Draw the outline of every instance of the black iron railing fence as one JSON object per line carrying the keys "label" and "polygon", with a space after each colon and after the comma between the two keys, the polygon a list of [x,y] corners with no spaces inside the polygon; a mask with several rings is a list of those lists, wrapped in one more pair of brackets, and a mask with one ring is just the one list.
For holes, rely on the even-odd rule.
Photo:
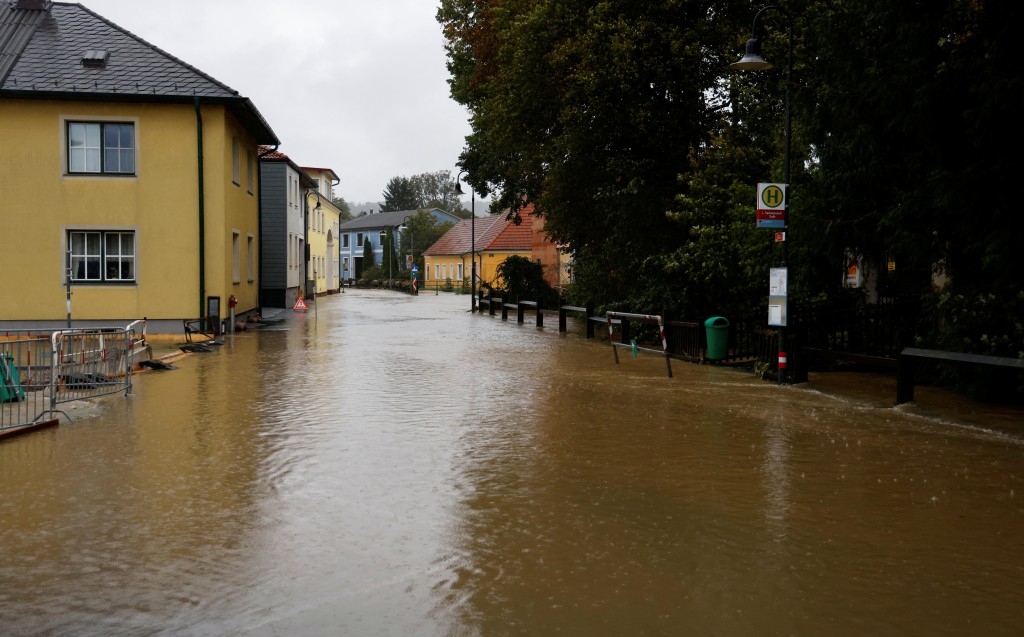
{"label": "black iron railing fence", "polygon": [[[794,381],[806,380],[809,363],[815,354],[826,353],[833,359],[846,357],[883,363],[894,362],[901,349],[912,345],[921,325],[920,304],[913,299],[902,299],[875,304],[824,302],[794,303],[790,308],[788,364]],[[728,320],[728,343],[724,355],[711,360],[709,356],[706,321],[711,317],[701,317],[696,320],[669,320],[664,323],[669,356],[694,362],[745,363],[759,366],[763,372],[775,372],[778,364],[778,329],[767,324],[766,311],[724,317]],[[523,312],[537,312],[537,325],[542,326],[542,313],[559,314],[559,331],[566,331],[566,315],[575,315],[581,318],[589,339],[606,324],[604,316],[594,315],[593,304],[542,308],[534,301],[512,302],[508,299],[486,297],[480,292],[479,308],[493,316],[499,309],[506,320],[509,308],[517,310],[518,323],[523,323]],[[657,341],[658,335],[640,325],[631,326],[627,319],[616,318],[616,336],[625,343],[631,339]]]}

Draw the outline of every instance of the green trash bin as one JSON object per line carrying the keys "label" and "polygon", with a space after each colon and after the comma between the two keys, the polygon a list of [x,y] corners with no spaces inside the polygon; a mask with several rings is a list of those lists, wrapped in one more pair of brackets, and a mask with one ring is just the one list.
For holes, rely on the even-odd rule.
{"label": "green trash bin", "polygon": [[24,399],[24,391],[21,386],[17,369],[13,361],[13,356],[5,353],[0,355],[0,403],[15,401],[19,401]]}
{"label": "green trash bin", "polygon": [[706,329],[707,351],[707,358],[710,360],[721,360],[726,358],[728,354],[728,345],[729,321],[725,317],[715,316],[707,319],[704,324]]}

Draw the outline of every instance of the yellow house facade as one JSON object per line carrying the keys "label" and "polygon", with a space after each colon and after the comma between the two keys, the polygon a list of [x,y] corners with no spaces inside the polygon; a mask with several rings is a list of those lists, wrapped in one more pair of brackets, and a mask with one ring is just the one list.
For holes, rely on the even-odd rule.
{"label": "yellow house facade", "polygon": [[461,220],[450,230],[424,252],[425,286],[430,288],[439,287],[445,289],[449,283],[455,288],[470,288],[471,265],[475,256],[477,277],[477,290],[482,284],[501,285],[496,269],[511,255],[531,258],[531,230],[528,224],[516,225],[500,214],[469,220]]}
{"label": "yellow house facade", "polygon": [[[0,157],[0,213],[6,227],[0,259],[5,284],[0,291],[0,327],[39,327],[65,325],[69,311],[74,326],[123,324],[144,317],[150,320],[150,331],[182,331],[182,321],[203,316],[226,317],[233,298],[237,315],[259,311],[259,185],[257,143],[277,145],[279,141],[250,101],[223,85],[76,5],[55,4],[28,10],[15,3],[0,7],[0,26],[23,30],[19,43],[18,60],[0,64],[0,135],[6,150]],[[36,29],[43,19],[55,21],[58,29]]]}
{"label": "yellow house facade", "polygon": [[340,255],[338,243],[340,220],[340,211],[333,201],[333,188],[341,181],[332,169],[304,167],[303,171],[314,180],[316,186],[307,192],[307,233],[310,256],[307,265],[307,276],[312,288],[317,294],[334,293],[340,291]]}

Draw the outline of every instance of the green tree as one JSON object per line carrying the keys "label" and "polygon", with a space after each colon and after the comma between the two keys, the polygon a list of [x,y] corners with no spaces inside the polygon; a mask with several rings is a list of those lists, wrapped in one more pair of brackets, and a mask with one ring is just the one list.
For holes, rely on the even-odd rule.
{"label": "green tree", "polygon": [[400,249],[401,255],[414,254],[415,262],[422,272],[423,266],[423,252],[432,245],[454,225],[450,222],[440,223],[432,214],[422,209],[416,215],[409,218],[405,221],[406,229],[402,231]]}
{"label": "green tree", "polygon": [[[651,257],[670,253],[685,241],[690,229],[667,215],[681,189],[677,176],[691,173],[690,152],[704,146],[721,117],[707,96],[716,87],[736,33],[725,19],[736,10],[727,2],[628,2],[566,3],[555,0],[516,0],[498,3],[488,0],[442,0],[438,15],[446,36],[452,96],[471,110],[471,132],[459,164],[468,171],[466,179],[482,194],[496,193],[496,203],[516,214],[528,203],[535,204],[554,240],[569,246],[574,257],[577,287],[600,305],[621,305],[649,285],[644,276],[660,266]],[[658,281],[667,277],[663,265]]]}
{"label": "green tree", "polygon": [[417,210],[439,208],[462,218],[470,218],[470,211],[464,207],[455,190],[455,182],[449,169],[419,174],[410,177],[399,176],[391,178],[384,192],[384,202],[381,206],[382,211]]}
{"label": "green tree", "polygon": [[340,222],[344,223],[354,218],[349,203],[341,195],[333,197],[332,202],[340,210]]}
{"label": "green tree", "polygon": [[797,112],[805,113],[802,127],[818,161],[805,187],[810,216],[808,237],[822,237],[818,250],[839,256],[850,247],[883,264],[891,258],[898,266],[890,282],[896,294],[928,292],[933,270],[949,273],[953,285],[969,290],[1021,290],[1018,273],[1024,264],[1024,252],[1015,247],[1024,228],[1010,185],[1020,173],[1021,161],[1017,143],[997,124],[1014,120],[1013,103],[1022,97],[1012,25],[1023,16],[1019,3],[960,0],[916,6],[879,0],[831,2],[808,2],[801,25],[805,38],[799,53],[803,83],[814,90],[800,91]]}
{"label": "green tree", "polygon": [[470,213],[463,206],[459,196],[455,191],[455,180],[450,170],[441,170],[432,172],[415,175],[411,178],[417,189],[420,209],[439,208],[462,218],[470,218]]}
{"label": "green tree", "polygon": [[[918,297],[931,312],[931,323],[916,334],[919,342],[940,348],[1016,357],[1024,350],[1024,286],[1019,275],[1024,267],[1024,252],[1018,247],[1024,224],[1012,185],[1022,172],[1020,146],[1004,125],[1017,119],[1014,106],[1024,94],[1017,66],[1016,26],[1024,13],[1020,3],[961,0],[917,5],[870,0],[863,2],[813,0],[801,13],[800,84],[795,112],[801,113],[801,129],[816,161],[801,189],[795,221],[803,226],[800,259],[830,273],[830,281],[814,280],[814,270],[801,273],[816,288],[836,287],[843,251],[849,249],[862,254],[877,268],[883,295]],[[968,370],[979,388],[996,386],[984,373]],[[947,286],[933,294],[933,273],[947,275]],[[886,270],[887,261],[896,264],[893,273]]]}
{"label": "green tree", "polygon": [[[743,73],[727,70],[743,48],[760,3],[714,0],[631,2],[624,0],[566,3],[555,0],[442,0],[437,15],[445,36],[452,97],[471,111],[471,132],[459,161],[474,189],[515,213],[534,203],[550,234],[574,256],[575,294],[609,307],[697,314],[730,312],[763,306],[767,269],[781,258],[769,232],[752,229],[756,183],[784,180],[787,140],[790,151],[790,227],[787,233],[791,298],[851,297],[841,282],[847,250],[862,254],[876,266],[882,295],[918,297],[934,311],[934,328],[917,333],[922,342],[1011,356],[1023,351],[1024,252],[1016,245],[1024,234],[1024,218],[1013,204],[1022,157],[1008,128],[1022,93],[1015,36],[1024,4],[1004,1],[951,0],[939,3],[894,3],[883,0],[791,0],[785,10],[762,13],[759,32],[765,57],[778,65],[772,72]],[[784,136],[786,89],[792,93],[792,136]],[[934,273],[950,276],[941,294],[932,291]],[[793,34],[793,69],[786,69],[788,35]]]}
{"label": "green tree", "polygon": [[364,269],[372,266],[375,262],[373,252],[372,244],[368,236],[363,241],[363,265]]}
{"label": "green tree", "polygon": [[553,307],[558,296],[544,278],[542,265],[526,257],[513,255],[508,257],[497,267],[496,272],[503,286],[500,291],[503,297],[507,297],[516,301],[523,300],[530,300],[539,301],[543,306]]}
{"label": "green tree", "polygon": [[394,237],[394,228],[387,228],[382,235],[382,253],[381,270],[384,275],[390,279],[394,278],[399,275],[400,270],[398,257],[396,253]]}
{"label": "green tree", "polygon": [[420,207],[419,193],[415,183],[410,177],[392,177],[382,193],[384,200],[381,204],[381,212],[408,210],[414,210]]}

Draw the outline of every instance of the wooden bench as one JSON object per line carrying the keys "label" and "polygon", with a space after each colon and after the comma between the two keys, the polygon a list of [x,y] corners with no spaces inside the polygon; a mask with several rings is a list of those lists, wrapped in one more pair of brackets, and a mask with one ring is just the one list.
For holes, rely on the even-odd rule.
{"label": "wooden bench", "polygon": [[949,363],[1000,367],[1024,371],[1024,360],[1015,358],[984,355],[936,350],[916,348],[905,348],[900,353],[898,361],[897,384],[897,405],[914,401],[914,370],[918,361],[928,361],[936,363]]}

